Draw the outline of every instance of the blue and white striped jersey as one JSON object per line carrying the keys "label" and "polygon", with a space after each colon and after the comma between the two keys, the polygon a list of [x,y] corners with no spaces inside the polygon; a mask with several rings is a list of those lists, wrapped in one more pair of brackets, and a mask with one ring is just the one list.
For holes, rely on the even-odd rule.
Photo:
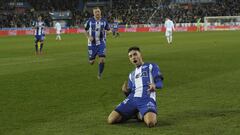
{"label": "blue and white striped jersey", "polygon": [[100,42],[105,42],[106,40],[106,32],[104,31],[109,30],[110,30],[110,28],[108,23],[105,19],[101,18],[99,21],[95,20],[95,18],[93,17],[89,19],[88,19],[86,23],[85,24],[85,29],[89,34],[89,35],[93,37],[93,41],[88,40],[88,45],[90,46],[94,44],[95,45],[99,45],[102,43]]}
{"label": "blue and white striped jersey", "polygon": [[112,25],[114,26],[112,26],[114,30],[115,29],[118,29],[118,22],[114,22]]}
{"label": "blue and white striped jersey", "polygon": [[155,84],[157,89],[159,89],[163,87],[163,82],[162,84],[163,79],[162,75],[158,66],[158,65],[151,63],[144,63],[142,66],[138,67],[132,72],[129,74],[128,87],[131,91],[128,97],[130,98],[133,97],[141,97],[145,98],[149,97],[155,100],[156,100],[156,92],[154,91],[152,92],[148,91],[149,85],[150,83],[154,83]]}
{"label": "blue and white striped jersey", "polygon": [[35,26],[35,36],[44,36],[45,32],[44,34],[44,29],[45,25],[44,22],[40,21],[41,22],[37,21],[34,26]]}

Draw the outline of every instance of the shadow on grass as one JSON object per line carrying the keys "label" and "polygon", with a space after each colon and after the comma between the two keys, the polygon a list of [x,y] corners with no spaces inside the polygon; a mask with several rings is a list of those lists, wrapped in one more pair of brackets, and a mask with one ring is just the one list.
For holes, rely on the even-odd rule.
{"label": "shadow on grass", "polygon": [[[140,121],[133,119],[120,123],[114,125],[125,127],[137,128],[141,128],[146,127],[147,129],[147,127],[143,121]],[[158,120],[158,122],[156,126],[154,127],[161,127],[170,126],[173,124],[167,121],[162,120]]]}
{"label": "shadow on grass", "polygon": [[[194,120],[201,119],[218,118],[230,117],[234,115],[240,115],[240,109],[232,109],[230,110],[193,110],[181,112],[180,113],[170,114],[165,117],[162,117],[162,120],[165,121],[166,121],[172,125],[174,125],[178,124],[182,121],[190,121],[196,119]],[[161,120],[160,121],[161,123]]]}
{"label": "shadow on grass", "polygon": [[[171,126],[179,124],[182,121],[188,121],[191,119],[208,118],[225,117],[230,117],[233,115],[240,115],[240,109],[236,109],[234,110],[196,110],[181,112],[176,114],[170,114],[164,117],[158,118],[158,122],[155,128],[158,128]],[[140,128],[147,127],[143,121],[138,121],[134,119],[130,119],[130,120],[117,124],[114,125],[125,127],[138,128]]]}

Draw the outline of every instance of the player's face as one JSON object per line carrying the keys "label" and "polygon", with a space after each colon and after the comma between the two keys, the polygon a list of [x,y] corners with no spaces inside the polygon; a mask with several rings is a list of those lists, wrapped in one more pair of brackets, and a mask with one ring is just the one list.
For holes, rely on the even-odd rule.
{"label": "player's face", "polygon": [[143,62],[142,57],[140,52],[135,50],[133,50],[128,53],[129,59],[133,65],[134,64],[135,66],[139,66],[143,64]]}
{"label": "player's face", "polygon": [[96,19],[100,19],[101,17],[101,10],[99,9],[94,9],[93,12],[94,16]]}

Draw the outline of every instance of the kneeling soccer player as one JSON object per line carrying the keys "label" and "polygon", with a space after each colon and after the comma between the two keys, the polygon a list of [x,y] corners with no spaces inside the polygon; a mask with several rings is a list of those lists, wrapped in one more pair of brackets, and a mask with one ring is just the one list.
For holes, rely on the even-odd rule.
{"label": "kneeling soccer player", "polygon": [[134,71],[132,71],[129,75],[128,84],[125,82],[123,85],[122,89],[126,94],[127,96],[125,100],[121,103],[112,111],[108,117],[108,123],[111,124],[118,123],[129,119],[133,117],[138,111],[141,116],[142,116],[143,120],[146,124],[149,127],[153,127],[156,125],[157,121],[157,117],[156,94],[156,89],[159,89],[163,87],[163,78],[159,68],[157,64],[151,63],[144,63],[141,54],[140,49],[137,47],[131,47],[128,51],[129,60],[130,60],[132,64],[136,67]]}

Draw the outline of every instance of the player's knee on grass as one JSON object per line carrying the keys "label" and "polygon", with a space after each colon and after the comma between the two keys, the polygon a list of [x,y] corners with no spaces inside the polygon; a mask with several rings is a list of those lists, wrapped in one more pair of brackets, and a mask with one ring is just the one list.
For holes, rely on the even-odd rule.
{"label": "player's knee on grass", "polygon": [[154,127],[156,124],[155,122],[150,121],[147,123],[145,124],[150,128]]}
{"label": "player's knee on grass", "polygon": [[109,123],[107,124],[112,124],[117,123],[121,121],[122,117],[118,112],[114,111],[112,111],[108,117],[107,122]]}
{"label": "player's knee on grass", "polygon": [[156,114],[152,112],[149,112],[145,114],[144,117],[144,121],[149,128],[154,127],[156,125],[157,121]]}

